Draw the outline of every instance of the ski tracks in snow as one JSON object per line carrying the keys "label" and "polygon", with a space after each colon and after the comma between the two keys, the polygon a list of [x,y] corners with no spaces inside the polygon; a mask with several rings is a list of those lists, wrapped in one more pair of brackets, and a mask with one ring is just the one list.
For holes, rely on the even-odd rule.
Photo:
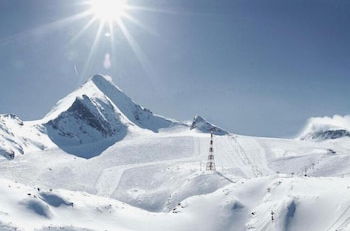
{"label": "ski tracks in snow", "polygon": [[182,158],[166,160],[136,164],[121,165],[103,169],[95,184],[96,190],[98,195],[106,197],[110,197],[115,191],[118,187],[121,179],[125,171],[135,168],[140,168],[149,166],[153,166],[165,164],[174,164],[184,162],[184,163],[189,162],[195,162],[201,154],[201,142],[200,138],[193,138],[193,152],[191,157]]}
{"label": "ski tracks in snow", "polygon": [[[251,171],[255,177],[258,177],[263,175],[262,171],[259,168],[257,164],[255,164],[255,161],[251,160],[244,149],[238,141],[238,137],[233,135],[229,135],[229,136],[232,141],[233,142],[230,142],[234,150],[234,154],[236,154],[242,159],[243,163],[251,168]],[[256,155],[258,154],[252,153],[250,154],[254,155],[252,154]]]}
{"label": "ski tracks in snow", "polygon": [[103,170],[98,179],[96,185],[97,195],[108,197],[110,197],[118,187],[120,181],[125,171],[135,168],[140,168],[150,166],[165,164],[174,164],[176,163],[193,161],[193,157],[189,157],[187,158],[183,158],[172,160],[168,160],[138,164],[122,165],[109,168]]}
{"label": "ski tracks in snow", "polygon": [[348,230],[347,228],[349,227],[350,221],[350,213],[349,215],[350,210],[350,206],[347,206],[338,218],[326,231],[343,231]]}

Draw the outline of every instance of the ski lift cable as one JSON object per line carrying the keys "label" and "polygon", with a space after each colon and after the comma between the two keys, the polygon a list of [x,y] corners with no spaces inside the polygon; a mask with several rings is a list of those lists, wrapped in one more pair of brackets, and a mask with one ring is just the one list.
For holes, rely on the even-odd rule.
{"label": "ski lift cable", "polygon": [[262,173],[253,162],[249,159],[247,154],[241,145],[238,141],[236,137],[233,135],[231,136],[233,140],[236,144],[239,150],[239,152],[250,166],[251,166],[253,173],[255,176],[259,176],[263,175]]}

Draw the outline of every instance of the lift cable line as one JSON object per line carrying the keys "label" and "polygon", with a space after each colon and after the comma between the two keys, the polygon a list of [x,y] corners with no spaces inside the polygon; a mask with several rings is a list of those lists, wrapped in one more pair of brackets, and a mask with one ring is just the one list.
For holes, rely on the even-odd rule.
{"label": "lift cable line", "polygon": [[214,147],[213,149],[214,143],[213,144],[214,139],[213,134],[213,130],[211,131],[210,142],[209,153],[207,162],[206,166],[206,170],[209,172],[213,172],[217,174],[218,175],[231,183],[235,183],[234,181],[227,177],[222,173],[216,170],[216,167],[214,155]]}
{"label": "lift cable line", "polygon": [[211,172],[216,174],[223,178],[231,183],[235,183],[236,182],[227,177],[222,173],[216,170],[216,165],[214,155],[214,137],[213,130],[211,130],[210,140],[209,153],[206,165],[206,170],[207,172]]}
{"label": "lift cable line", "polygon": [[263,174],[262,172],[254,162],[250,159],[248,154],[246,152],[242,146],[239,142],[237,138],[233,135],[231,135],[233,142],[232,146],[235,147],[236,147],[237,152],[242,159],[245,164],[250,166],[253,174],[257,177],[262,176],[263,176]]}

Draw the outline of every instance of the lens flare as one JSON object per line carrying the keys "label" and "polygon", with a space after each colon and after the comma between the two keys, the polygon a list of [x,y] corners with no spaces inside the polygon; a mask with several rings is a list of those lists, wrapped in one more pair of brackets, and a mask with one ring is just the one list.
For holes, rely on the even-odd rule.
{"label": "lens flare", "polygon": [[113,22],[118,22],[125,13],[127,5],[127,1],[125,0],[91,0],[90,5],[91,3],[91,10],[94,16],[101,21],[110,23]]}

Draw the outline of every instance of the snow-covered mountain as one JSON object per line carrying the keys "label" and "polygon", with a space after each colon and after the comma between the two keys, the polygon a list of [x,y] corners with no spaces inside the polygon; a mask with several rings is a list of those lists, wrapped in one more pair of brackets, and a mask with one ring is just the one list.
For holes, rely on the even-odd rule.
{"label": "snow-covered mountain", "polygon": [[220,135],[226,135],[229,133],[222,129],[212,124],[207,121],[202,117],[197,115],[197,116],[194,117],[191,127],[191,129],[195,129],[201,131],[201,132],[210,133],[212,132],[213,134]]}
{"label": "snow-covered mountain", "polygon": [[[58,102],[56,106],[47,114],[43,120],[49,136],[56,145],[69,152],[87,158],[95,156],[115,142],[124,138],[127,134],[141,129],[159,133],[159,129],[169,128],[180,124],[177,122],[154,114],[149,110],[135,103],[117,87],[111,81],[107,76],[95,75],[86,83],[80,88]],[[83,148],[84,145],[91,146],[87,148]],[[93,142],[94,148],[90,149]]]}
{"label": "snow-covered mountain", "polygon": [[336,115],[332,117],[317,117],[309,119],[307,124],[299,137],[300,139],[309,140],[319,140],[336,139],[346,137],[350,137],[350,116],[342,116]]}
{"label": "snow-covered mountain", "polygon": [[[114,123],[122,123],[127,127],[132,126],[136,126],[156,132],[163,128],[167,128],[176,124],[176,122],[153,114],[150,110],[146,109],[135,103],[116,86],[113,84],[108,76],[95,75],[86,83],[80,88],[58,102],[56,106],[45,116],[44,120],[50,121],[57,120],[64,113],[72,113],[72,116],[76,118],[83,116],[86,123],[94,129],[98,130],[102,135],[111,136],[115,135],[113,126],[118,127],[119,125]],[[108,126],[106,121],[110,124]]]}
{"label": "snow-covered mountain", "polygon": [[[186,126],[183,124],[154,114],[149,110],[135,103],[117,87],[113,84],[108,76],[95,75],[81,87],[58,102],[54,108],[41,120],[28,122],[28,126],[15,115],[2,115],[0,118],[0,145],[0,154],[8,158],[12,158],[17,154],[24,154],[29,146],[33,149],[32,146],[41,148],[57,146],[69,153],[82,157],[90,158],[99,154],[109,146],[122,139],[128,134],[132,133],[138,130],[148,130],[151,132],[159,132],[159,130],[176,126]],[[42,136],[50,138],[48,139],[30,138],[34,136]],[[26,136],[22,137],[25,132]]]}
{"label": "snow-covered mountain", "polygon": [[[207,231],[246,230],[253,231],[333,231],[350,230],[350,200],[345,195],[349,193],[350,157],[349,117],[317,118],[311,119],[298,139],[284,139],[243,136],[230,133],[210,123],[199,116],[195,117],[191,125],[156,115],[134,102],[105,76],[96,75],[78,89],[61,100],[43,119],[35,121],[21,121],[16,115],[0,115],[0,230],[142,230],[165,230],[184,231],[197,229]],[[208,157],[210,132],[214,133],[214,152],[217,172],[205,172],[205,164]]]}

